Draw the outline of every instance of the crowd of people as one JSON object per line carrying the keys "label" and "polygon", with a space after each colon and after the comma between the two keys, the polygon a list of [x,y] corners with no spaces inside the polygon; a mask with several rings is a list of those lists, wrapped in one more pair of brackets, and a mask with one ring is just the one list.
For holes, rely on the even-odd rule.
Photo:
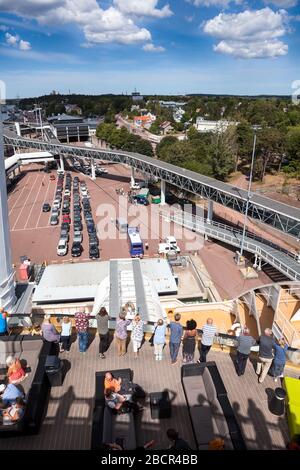
{"label": "crowd of people", "polygon": [[[169,329],[169,351],[171,364],[175,365],[178,361],[180,348],[182,344],[182,363],[187,364],[196,362],[201,363],[207,362],[207,356],[219,332],[211,317],[206,322],[202,327],[202,333],[200,334],[195,320],[191,319],[186,322],[185,327],[181,324],[181,315],[176,313],[173,320],[168,320],[159,319],[156,324],[152,335],[149,341],[153,347],[155,361],[161,361],[165,353],[166,337]],[[282,378],[286,360],[286,353],[288,346],[284,339],[275,340],[271,329],[267,328],[257,341],[251,336],[248,326],[243,326],[236,337],[237,342],[235,368],[238,376],[244,375],[249,357],[254,346],[258,347],[258,356],[256,370],[259,383],[263,382],[268,373],[273,376],[275,382]],[[145,337],[145,326],[147,322],[143,321],[139,313],[135,313],[133,304],[129,303],[122,308],[116,321],[114,336],[118,357],[126,356],[129,332],[127,327],[131,326],[130,338],[134,357],[137,360]],[[60,333],[51,322],[50,315],[46,314],[40,329],[35,334],[41,334],[46,341],[60,343],[60,352],[69,352],[71,345],[72,323],[69,317],[63,316]],[[105,307],[101,307],[96,316],[97,327],[99,338],[99,357],[104,359],[110,344],[109,321],[111,319]],[[78,337],[78,344],[80,353],[85,354],[89,343],[89,323],[92,316],[83,308],[74,314],[76,332]],[[195,359],[195,353],[199,349],[199,358]],[[18,366],[11,364],[12,370]],[[14,375],[19,373],[15,370]]]}
{"label": "crowd of people", "polygon": [[[166,336],[169,331],[169,351],[171,364],[175,365],[179,361],[180,348],[182,344],[182,363],[187,364],[196,362],[205,363],[215,339],[219,334],[212,318],[208,318],[202,329],[200,336],[195,319],[188,320],[183,328],[181,321],[181,315],[176,313],[172,320],[159,319],[156,324],[152,335],[149,341],[153,347],[155,361],[161,361],[165,355]],[[244,375],[253,346],[258,347],[258,354],[256,368],[259,383],[263,382],[268,373],[273,376],[275,382],[282,378],[286,360],[286,353],[288,346],[284,339],[276,340],[271,329],[266,328],[257,341],[251,336],[248,326],[241,327],[236,338],[237,344],[235,366],[236,372],[239,377]],[[24,395],[17,386],[27,375],[19,359],[10,355],[6,360],[7,370],[6,383],[0,384],[0,419],[3,424],[10,424],[22,419],[25,408]],[[138,359],[145,336],[144,326],[147,324],[135,310],[134,305],[129,302],[121,310],[116,322],[114,337],[118,356],[122,357],[127,353],[128,329],[130,324],[131,333],[130,337],[134,358]],[[132,411],[137,413],[143,410],[143,406],[136,400],[135,391],[126,389],[121,379],[114,378],[108,371],[105,376],[104,392],[106,405],[115,412]],[[60,331],[52,324],[50,315],[46,314],[41,325],[34,324],[30,333],[41,335],[45,341],[58,344],[60,352],[69,352],[71,346],[72,322],[69,316],[62,317]],[[74,316],[74,324],[77,334],[79,351],[84,355],[87,350],[89,343],[89,328],[91,315],[82,307]],[[105,307],[101,307],[99,311],[95,317],[99,336],[99,357],[105,360],[105,355],[110,345],[109,320],[111,319]],[[0,307],[0,335],[7,335],[7,313]],[[168,437],[174,444],[175,448],[185,448],[177,446],[184,441],[178,437],[178,433],[171,429],[168,433]],[[213,442],[212,448],[222,448],[222,443]],[[195,353],[199,349],[199,358],[195,358]]]}

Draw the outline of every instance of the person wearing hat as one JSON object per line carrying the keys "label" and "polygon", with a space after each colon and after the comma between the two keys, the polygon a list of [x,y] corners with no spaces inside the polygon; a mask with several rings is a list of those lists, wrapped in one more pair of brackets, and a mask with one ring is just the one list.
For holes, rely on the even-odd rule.
{"label": "person wearing hat", "polygon": [[6,386],[5,384],[0,384],[0,396],[4,402],[5,406],[9,406],[15,403],[17,398],[19,397],[24,398],[24,396],[23,392],[16,387],[16,385],[10,383]]}
{"label": "person wearing hat", "polygon": [[8,314],[4,309],[4,307],[0,307],[0,336],[4,336],[7,335],[7,318]]}

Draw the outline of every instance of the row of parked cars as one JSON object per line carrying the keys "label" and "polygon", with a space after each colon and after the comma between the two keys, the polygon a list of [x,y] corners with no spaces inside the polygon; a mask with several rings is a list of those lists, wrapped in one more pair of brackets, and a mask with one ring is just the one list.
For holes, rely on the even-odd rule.
{"label": "row of parked cars", "polygon": [[[99,258],[99,243],[94,222],[92,217],[88,191],[85,182],[80,182],[78,177],[74,177],[73,186],[73,230],[74,232],[71,250],[71,254],[73,257],[77,257],[81,255],[83,250],[82,243],[83,238],[82,233],[83,229],[82,218],[82,208],[89,237],[89,258],[94,259]],[[67,254],[68,248],[69,234],[71,221],[70,214],[70,195],[66,193],[62,210],[64,214],[61,229],[61,234],[59,243],[57,249],[57,253],[59,256],[63,256]],[[65,191],[71,191],[71,186],[72,178],[68,173],[66,176],[66,182]]]}
{"label": "row of parked cars", "polygon": [[[77,160],[74,160],[73,164],[75,169],[89,176],[91,175],[91,165],[84,162],[81,162]],[[96,164],[95,167],[95,172],[96,176],[102,176],[103,174],[107,174],[108,172],[106,168],[99,166],[101,165]]]}

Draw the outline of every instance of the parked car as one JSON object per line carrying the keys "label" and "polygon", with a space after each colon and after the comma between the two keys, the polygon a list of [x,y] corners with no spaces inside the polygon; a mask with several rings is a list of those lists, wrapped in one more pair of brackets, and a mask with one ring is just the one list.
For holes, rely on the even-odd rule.
{"label": "parked car", "polygon": [[83,238],[82,233],[81,231],[74,231],[74,241],[76,241],[80,243],[82,243]]}
{"label": "parked car", "polygon": [[65,256],[67,253],[68,247],[66,239],[60,239],[57,248],[57,255],[60,256]]}
{"label": "parked car", "polygon": [[78,242],[73,242],[71,251],[71,255],[74,257],[77,257],[81,255],[82,251],[82,245]]}
{"label": "parked car", "polygon": [[96,235],[96,229],[94,223],[87,223],[87,229],[88,233],[95,233]]}
{"label": "parked car", "polygon": [[57,225],[58,223],[58,216],[57,214],[53,214],[50,219],[50,225]]}
{"label": "parked car", "polygon": [[96,233],[92,233],[88,234],[89,236],[89,244],[95,244],[99,245],[99,240]]}
{"label": "parked car", "polygon": [[53,181],[56,179],[55,175],[53,174],[50,175],[50,180]]}
{"label": "parked car", "polygon": [[74,221],[73,225],[74,229],[74,231],[82,231],[83,229],[82,222],[80,221]]}
{"label": "parked car", "polygon": [[95,259],[99,258],[99,249],[97,245],[90,245],[89,248],[89,258],[91,259]]}
{"label": "parked car", "polygon": [[53,208],[59,209],[60,207],[60,203],[61,205],[60,200],[56,199],[55,199],[53,202]]}
{"label": "parked car", "polygon": [[63,228],[62,230],[61,228],[60,235],[60,240],[66,240],[67,244],[70,238],[70,236],[68,230]]}
{"label": "parked car", "polygon": [[69,231],[70,229],[70,224],[67,222],[63,222],[61,225],[61,229],[65,229]]}
{"label": "parked car", "polygon": [[69,215],[66,214],[62,216],[62,222],[64,223],[66,222],[70,224],[71,223],[71,219]]}
{"label": "parked car", "polygon": [[42,211],[45,212],[49,212],[51,209],[51,207],[49,203],[44,203],[42,207]]}
{"label": "parked car", "polygon": [[64,208],[63,206],[62,213],[63,214],[70,214],[70,210],[69,206],[65,206]]}
{"label": "parked car", "polygon": [[178,254],[180,253],[180,248],[177,246],[172,245],[165,243],[159,243],[158,248],[158,253],[160,254],[165,253],[163,254],[173,253],[171,252]]}

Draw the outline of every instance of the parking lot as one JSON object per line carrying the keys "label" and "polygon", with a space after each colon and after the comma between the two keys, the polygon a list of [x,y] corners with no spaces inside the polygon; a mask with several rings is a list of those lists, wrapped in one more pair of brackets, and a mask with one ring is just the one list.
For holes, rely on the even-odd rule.
{"label": "parking lot", "polygon": [[[57,173],[55,169],[48,173],[44,173],[42,166],[36,165],[26,166],[24,176],[9,195],[9,214],[12,244],[13,263],[18,266],[20,262],[20,256],[27,255],[35,264],[45,261],[49,263],[74,262],[89,260],[89,248],[87,232],[83,216],[83,251],[80,257],[76,258],[71,257],[72,228],[70,232],[69,250],[66,256],[57,256],[57,247],[60,236],[61,216],[57,226],[50,226],[51,212],[42,212],[43,203],[53,204],[57,182]],[[127,235],[119,233],[115,225],[115,219],[120,216],[127,217],[129,224],[140,227],[142,240],[148,243],[149,248],[145,252],[145,256],[152,256],[157,253],[158,243],[163,236],[162,225],[162,220],[151,222],[150,207],[154,213],[159,210],[159,206],[151,205],[147,207],[129,204],[126,195],[130,188],[130,169],[120,165],[107,165],[108,173],[92,182],[90,177],[75,171],[70,171],[73,180],[76,175],[81,181],[85,181],[90,195],[90,201],[93,217],[98,229],[98,235],[100,242],[100,260],[106,260],[111,258],[130,257],[129,252]],[[72,226],[73,210],[71,197],[71,207],[70,214]],[[50,174],[55,175],[55,181],[50,180]],[[124,192],[124,196],[118,194],[119,191]]]}

